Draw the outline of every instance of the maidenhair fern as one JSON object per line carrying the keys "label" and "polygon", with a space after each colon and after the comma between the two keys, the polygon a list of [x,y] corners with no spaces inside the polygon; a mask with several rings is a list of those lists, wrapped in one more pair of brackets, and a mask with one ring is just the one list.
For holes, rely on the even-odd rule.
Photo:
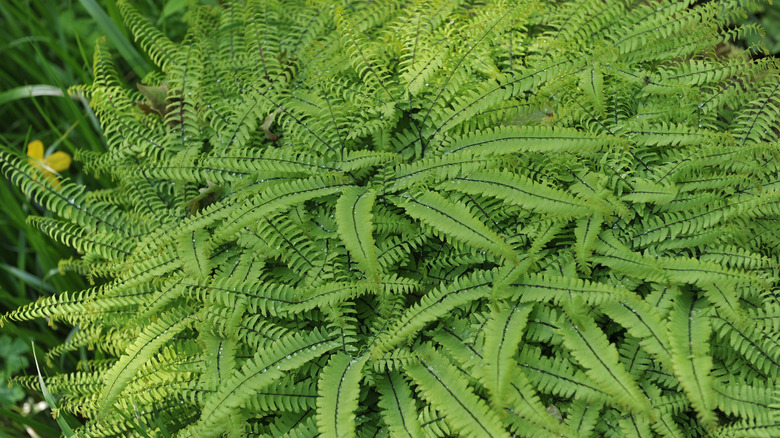
{"label": "maidenhair fern", "polygon": [[709,1],[305,1],[249,0],[222,2],[220,7],[193,6],[186,17],[190,30],[180,43],[167,38],[125,1],[118,2],[125,21],[158,70],[131,87],[116,70],[104,45],[97,45],[93,84],[71,90],[87,98],[101,122],[109,152],[78,155],[84,169],[113,177],[117,188],[92,190],[67,180],[54,184],[8,146],[0,154],[0,166],[7,178],[58,218],[30,218],[32,224],[82,254],[60,266],[87,275],[94,287],[45,298],[4,315],[8,321],[48,318],[77,326],[80,330],[50,356],[87,346],[94,350],[75,373],[46,379],[61,408],[85,419],[78,436],[166,435],[189,436],[471,436],[475,437],[542,436],[779,436],[780,304],[777,273],[780,254],[780,71],[774,59],[751,60],[748,52],[719,50],[735,38],[761,29],[733,24],[739,15],[758,6],[749,0]]}

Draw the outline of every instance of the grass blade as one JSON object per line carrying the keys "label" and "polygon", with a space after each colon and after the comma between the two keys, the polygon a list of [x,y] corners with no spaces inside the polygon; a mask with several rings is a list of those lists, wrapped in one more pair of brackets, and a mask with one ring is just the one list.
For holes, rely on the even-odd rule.
{"label": "grass blade", "polygon": [[[32,347],[35,365],[38,375],[38,379],[42,394],[45,400],[49,405],[52,410],[57,409],[56,401],[53,396],[48,390],[42,377],[38,363],[34,343],[32,343]],[[63,415],[58,415],[54,418],[61,429],[64,436],[71,437],[75,434],[66,420]]]}
{"label": "grass blade", "polygon": [[138,76],[142,78],[152,70],[149,64],[117,27],[108,15],[95,0],[79,0],[80,3],[98,24],[102,30],[106,33],[108,41],[118,50],[121,57],[125,59]]}

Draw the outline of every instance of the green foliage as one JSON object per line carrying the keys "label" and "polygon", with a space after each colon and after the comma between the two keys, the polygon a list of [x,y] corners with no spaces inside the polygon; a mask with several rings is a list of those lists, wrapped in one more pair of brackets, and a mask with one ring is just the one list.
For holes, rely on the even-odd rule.
{"label": "green foliage", "polygon": [[159,68],[134,87],[124,83],[103,43],[96,45],[92,84],[70,90],[90,102],[107,141],[107,152],[79,152],[84,168],[115,180],[116,188],[94,189],[72,180],[52,181],[8,147],[0,151],[1,171],[29,198],[59,218],[32,218],[29,222],[83,255],[62,265],[86,276],[93,286],[46,297],[4,315],[5,322],[44,318],[79,326],[81,331],[51,355],[89,346],[95,352],[79,362],[80,371],[43,379],[61,401],[59,410],[86,418],[77,436],[377,436],[770,436],[777,426],[780,361],[777,282],[780,74],[774,60],[753,61],[743,54],[719,55],[712,49],[745,29],[731,27],[733,18],[756,7],[752,2],[570,2],[339,2],[249,1],[190,7],[185,17],[190,30],[180,42],[169,38],[125,0],[117,5],[139,46]]}
{"label": "green foliage", "polygon": [[25,369],[29,364],[27,358],[23,355],[29,351],[29,347],[20,339],[12,339],[9,335],[4,335],[0,337],[0,359],[2,357],[3,369],[0,373],[0,406],[9,406],[19,401],[24,397],[24,393],[19,386],[11,384],[10,378],[21,370]]}
{"label": "green foliage", "polygon": [[[72,154],[75,149],[101,151],[105,150],[98,123],[90,111],[85,111],[87,101],[68,97],[67,88],[73,84],[91,82],[89,64],[95,41],[106,29],[98,26],[79,1],[26,0],[0,3],[0,50],[5,61],[0,68],[0,118],[3,122],[0,132],[0,143],[16,150],[24,150],[27,143],[38,138],[43,142],[46,154],[67,152]],[[83,289],[88,282],[76,272],[58,273],[58,262],[74,257],[75,251],[48,238],[25,220],[29,215],[47,215],[36,203],[26,200],[16,187],[4,181],[0,186],[0,202],[3,206],[0,221],[0,315],[31,301],[58,291]],[[37,385],[24,389],[24,396],[17,404],[0,406],[0,436],[25,437],[36,431],[41,436],[56,436],[58,427],[41,395],[41,387]],[[65,325],[49,324],[42,319],[16,324],[6,324],[0,331],[16,345],[30,346],[33,341],[40,360],[45,352],[53,350],[77,330]],[[86,348],[76,348],[63,351],[51,362],[40,361],[48,375],[75,370],[81,353],[86,354]],[[70,170],[62,172],[77,182],[95,186],[110,183],[108,178],[96,183],[94,178],[71,165]],[[27,365],[14,373],[18,375],[36,375],[32,352],[27,348],[21,357]],[[11,363],[0,363],[0,370],[13,369],[21,363],[17,358]],[[111,6],[114,1],[98,1],[110,16],[114,16]],[[117,20],[106,23],[122,34],[121,18],[117,15]],[[157,8],[149,3],[142,5],[146,14],[153,13]],[[115,48],[118,42],[109,37],[108,43]],[[2,381],[0,391],[8,390],[6,382]],[[12,390],[19,396],[19,386]]]}

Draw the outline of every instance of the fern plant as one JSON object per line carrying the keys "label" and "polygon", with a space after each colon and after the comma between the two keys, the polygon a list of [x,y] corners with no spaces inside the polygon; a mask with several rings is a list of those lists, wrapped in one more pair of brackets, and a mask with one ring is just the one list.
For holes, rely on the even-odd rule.
{"label": "fern plant", "polygon": [[45,378],[48,390],[60,397],[60,409],[85,418],[77,436],[327,436],[569,436],[777,436],[780,304],[778,299],[780,75],[775,59],[751,60],[746,52],[716,50],[759,27],[732,25],[739,15],[758,6],[750,1],[385,1],[247,1],[224,2],[221,8],[192,6],[185,17],[190,29],[181,43],[168,39],[125,1],[118,2],[125,22],[158,69],[133,88],[121,78],[103,44],[95,51],[93,84],[71,89],[89,100],[102,125],[109,152],[79,154],[83,169],[113,177],[116,187],[90,188],[64,180],[54,184],[7,146],[0,155],[3,174],[58,218],[31,217],[29,222],[81,253],[60,267],[86,275],[94,287],[45,298],[6,314],[7,321],[47,318],[78,326],[78,332],[48,357],[86,346],[93,352],[76,373]]}

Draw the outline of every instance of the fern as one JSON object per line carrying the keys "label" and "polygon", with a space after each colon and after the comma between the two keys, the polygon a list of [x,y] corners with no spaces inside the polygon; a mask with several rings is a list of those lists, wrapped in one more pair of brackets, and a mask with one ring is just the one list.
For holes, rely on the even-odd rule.
{"label": "fern", "polygon": [[382,418],[388,429],[391,434],[397,436],[407,436],[411,438],[420,438],[424,436],[420,422],[417,416],[417,408],[409,386],[404,380],[398,372],[388,373],[376,384],[380,394],[378,405],[382,410]]}
{"label": "fern", "polygon": [[[672,345],[674,369],[677,376],[686,376],[680,380],[692,405],[696,410],[704,426],[711,429],[716,425],[716,419],[713,412],[715,405],[715,399],[710,381],[711,360],[706,353],[709,327],[700,310],[696,308],[690,297],[683,293],[679,297],[674,310],[670,318],[670,336],[673,340]],[[688,343],[681,342],[685,339]]]}
{"label": "fern", "polygon": [[345,436],[355,436],[355,411],[358,407],[358,400],[359,384],[362,376],[361,371],[367,360],[368,355],[353,361],[348,355],[334,355],[329,363],[320,376],[319,391],[322,395],[318,400],[317,418],[319,429],[325,434],[338,437]]}
{"label": "fern", "polygon": [[539,2],[413,0],[392,2],[236,0],[210,7],[191,4],[186,19],[189,30],[180,43],[169,39],[126,1],[117,2],[126,26],[159,69],[136,84],[127,82],[102,41],[96,45],[92,84],[74,86],[71,92],[89,100],[107,142],[106,153],[77,153],[85,171],[110,175],[116,186],[94,189],[68,179],[53,181],[8,145],[0,146],[1,173],[50,215],[30,217],[29,223],[79,253],[60,267],[87,276],[94,287],[41,298],[4,315],[0,321],[45,318],[80,327],[46,359],[83,347],[93,348],[74,373],[43,378],[65,410],[84,418],[77,436],[377,436],[776,436],[780,361],[778,266],[779,255],[778,62],[771,58],[755,60],[737,49],[715,50],[756,27],[735,25],[736,18],[761,6],[761,1]]}
{"label": "fern", "polygon": [[419,353],[423,355],[419,364],[408,367],[406,371],[418,384],[423,397],[436,408],[444,413],[445,421],[456,431],[463,431],[466,435],[476,436],[509,437],[508,433],[502,428],[495,413],[483,402],[465,386],[463,379],[458,379],[457,369],[448,363],[447,359],[429,348],[420,348]]}

